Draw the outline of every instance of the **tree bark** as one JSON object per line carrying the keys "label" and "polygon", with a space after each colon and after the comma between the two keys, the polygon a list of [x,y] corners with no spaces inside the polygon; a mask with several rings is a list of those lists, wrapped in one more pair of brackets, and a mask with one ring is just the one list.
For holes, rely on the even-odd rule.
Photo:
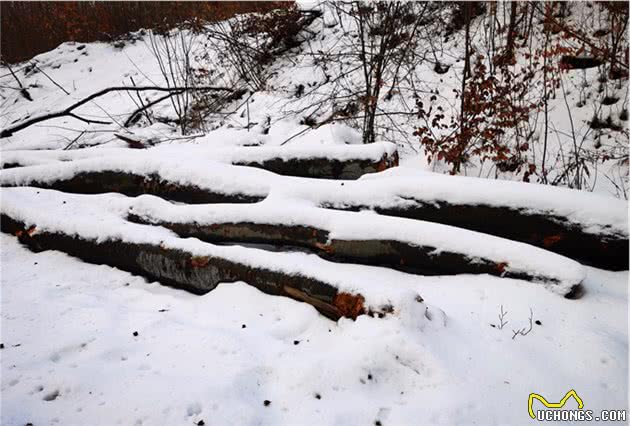
{"label": "tree bark", "polygon": [[286,296],[312,305],[325,316],[334,320],[344,317],[356,319],[360,315],[366,314],[381,317],[394,311],[394,306],[369,306],[362,295],[340,291],[336,285],[316,278],[288,274],[284,272],[270,270],[263,267],[255,267],[220,257],[200,256],[178,249],[172,249],[146,244],[136,244],[119,240],[109,240],[102,242],[57,232],[38,231],[32,232],[36,227],[26,228],[23,223],[3,213],[0,222],[2,232],[17,235],[20,241],[34,251],[57,250],[79,258],[87,262],[112,266],[178,288],[198,294],[204,294],[213,290],[219,283],[243,281],[268,294]]}
{"label": "tree bark", "polygon": [[[332,261],[381,266],[412,273],[428,275],[484,274],[509,278],[520,279],[552,285],[559,282],[556,278],[531,271],[520,271],[510,270],[509,262],[488,259],[471,253],[454,252],[442,247],[440,249],[417,242],[411,243],[401,240],[374,238],[370,237],[369,232],[362,233],[362,239],[330,238],[330,230],[296,222],[289,224],[285,224],[262,221],[251,222],[243,221],[218,221],[206,222],[181,220],[176,222],[167,221],[148,215],[131,214],[127,219],[133,222],[161,226],[170,229],[183,238],[194,238],[213,243],[236,243],[281,245],[296,248],[306,248],[324,258]],[[572,289],[566,294],[570,297],[579,293],[580,282],[575,282]]]}
{"label": "tree bark", "polygon": [[[545,211],[522,207],[503,206],[499,203],[491,205],[480,203],[453,203],[442,200],[425,200],[396,195],[389,199],[376,198],[368,204],[350,195],[342,201],[327,201],[336,199],[332,193],[330,198],[324,197],[317,199],[320,207],[344,210],[373,210],[381,214],[433,222],[454,226],[526,243],[563,255],[588,265],[616,271],[627,270],[629,266],[628,255],[629,250],[628,235],[618,232],[608,232],[594,233],[585,231],[586,226],[573,222],[568,218]],[[245,193],[237,190],[216,191],[211,188],[180,184],[167,181],[157,174],[145,176],[111,170],[94,172],[77,172],[72,178],[43,183],[34,178],[21,184],[68,192],[90,194],[112,192],[117,192],[130,196],[150,194],[170,200],[192,204],[209,203],[251,203],[261,201],[268,195],[268,190],[263,186]],[[20,186],[6,180],[2,186]]]}

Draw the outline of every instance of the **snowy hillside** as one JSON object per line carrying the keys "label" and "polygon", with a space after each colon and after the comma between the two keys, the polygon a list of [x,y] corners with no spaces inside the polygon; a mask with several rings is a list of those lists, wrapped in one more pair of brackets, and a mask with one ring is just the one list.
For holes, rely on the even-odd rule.
{"label": "snowy hillside", "polygon": [[[265,15],[245,15],[200,27],[192,22],[167,32],[146,29],[109,43],[68,42],[20,64],[0,64],[0,118],[1,424],[220,425],[229,424],[516,425],[530,423],[526,400],[534,392],[554,401],[575,389],[587,410],[628,410],[628,77],[617,75],[616,50],[598,58],[604,38],[616,36],[622,11],[587,2],[547,8],[543,3],[491,4],[301,2],[297,7]],[[572,399],[564,409],[578,409]]]}
{"label": "snowy hillside", "polygon": [[[187,51],[196,84],[243,89],[234,97],[219,95],[220,102],[196,104],[192,98],[190,108],[204,108],[198,128],[189,130],[185,138],[178,134],[176,103],[162,102],[151,108],[151,119],[140,115],[130,122],[130,114],[140,107],[163,97],[161,92],[114,92],[86,103],[80,110],[82,117],[112,124],[86,126],[80,121],[67,117],[26,129],[3,141],[3,150],[64,148],[77,138],[71,147],[98,145],[102,147],[127,145],[113,134],[123,133],[132,139],[148,139],[153,143],[210,143],[214,145],[306,145],[357,143],[362,139],[355,129],[361,119],[349,114],[359,103],[362,72],[348,56],[355,46],[344,44],[344,34],[352,29],[350,19],[338,14],[331,5],[307,3],[302,7],[323,12],[323,16],[308,18],[306,27],[294,36],[297,47],[289,48],[273,44],[274,59],[259,71],[266,84],[262,87],[244,79],[214,32],[230,35],[238,30],[238,21],[210,26],[210,34],[186,31],[172,35],[173,42],[163,44],[161,36],[142,31],[119,43],[67,43],[24,64],[14,65],[12,69],[32,101],[15,89],[15,79],[6,67],[1,67],[2,122],[3,128],[33,115],[54,111],[111,86],[176,86],[181,77],[165,75],[164,50]],[[530,181],[545,181],[624,197],[628,184],[627,79],[608,79],[602,67],[568,70],[560,65],[561,53],[547,59],[554,65],[549,77],[548,108],[531,110],[532,122],[504,135],[518,142],[518,163],[502,164],[472,156],[459,173],[474,176],[522,180],[525,171],[535,168]],[[435,111],[442,107],[444,121],[457,113],[464,59],[460,56],[463,32],[444,29],[451,16],[449,10],[420,11],[434,22],[419,27],[418,53],[425,57],[408,64],[404,82],[383,88],[376,118],[377,138],[397,144],[404,164],[446,173],[450,168],[433,153],[433,163],[427,164],[427,148],[413,132],[435,118]],[[516,70],[532,68],[536,73],[527,96],[531,98],[542,95],[542,76],[533,64],[542,61],[540,34],[532,31],[528,38],[519,39]],[[585,26],[593,31],[605,27],[605,13],[589,3],[571,5],[566,18],[566,26]],[[484,57],[489,19],[482,16],[471,20],[472,49]],[[574,48],[575,43],[555,31],[545,43],[561,52]],[[270,41],[251,35],[243,43],[261,46]],[[432,114],[419,115],[417,102],[432,110]],[[498,11],[496,18],[505,27],[507,18]],[[547,176],[540,175],[543,165]],[[441,133],[435,126],[430,132]],[[595,116],[601,123],[592,124]],[[570,164],[574,157],[579,164]]]}

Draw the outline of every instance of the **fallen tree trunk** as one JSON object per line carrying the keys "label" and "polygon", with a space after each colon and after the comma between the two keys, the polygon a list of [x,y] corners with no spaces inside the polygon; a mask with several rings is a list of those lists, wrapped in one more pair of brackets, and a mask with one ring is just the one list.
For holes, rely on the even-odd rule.
{"label": "fallen tree trunk", "polygon": [[[379,172],[398,165],[398,154],[393,144],[377,143],[370,146],[354,145],[334,146],[323,148],[297,150],[292,148],[268,147],[237,147],[200,151],[199,156],[209,160],[241,166],[253,167],[267,170],[281,175],[290,176],[327,179],[342,179],[355,180],[365,174]],[[82,151],[78,150],[69,152],[59,151],[13,151],[5,153],[0,161],[3,169],[36,165],[51,164],[62,161],[79,161],[91,158],[101,158],[112,157],[123,158],[130,153],[124,148]],[[127,142],[130,148],[149,148],[144,154],[149,158],[153,155],[157,157],[170,147],[151,149],[149,141],[145,143],[142,139],[114,133],[114,136]],[[170,151],[165,155],[171,155]]]}
{"label": "fallen tree trunk", "polygon": [[[114,194],[92,195],[75,195],[32,188],[2,189],[0,230],[17,236],[34,250],[59,250],[89,262],[109,265],[197,293],[212,291],[221,282],[244,281],[269,294],[286,296],[309,303],[325,315],[334,319],[344,316],[351,318],[364,314],[381,317],[389,313],[402,314],[404,318],[424,318],[427,309],[417,292],[418,277],[382,268],[371,268],[359,265],[333,263],[309,254],[273,252],[251,247],[215,245],[191,238],[183,239],[164,228],[133,223],[124,219],[134,199]],[[386,283],[397,283],[391,287]]]}
{"label": "fallen tree trunk", "polygon": [[94,171],[80,173],[70,178],[57,180],[50,182],[32,182],[31,185],[46,189],[51,189],[65,192],[81,194],[94,194],[114,192],[130,196],[136,196],[144,194],[151,194],[173,201],[196,204],[213,203],[253,203],[263,200],[263,196],[214,191],[196,186],[173,183],[163,180],[158,174],[142,175],[132,173],[112,171]]}
{"label": "fallen tree trunk", "polygon": [[[628,270],[628,256],[627,203],[616,199],[578,191],[538,185],[499,181],[493,181],[491,185],[479,179],[424,174],[374,178],[355,181],[304,181],[246,168],[227,168],[207,167],[205,163],[185,163],[186,170],[177,175],[180,182],[176,184],[160,175],[167,167],[163,161],[144,175],[131,173],[137,169],[148,169],[123,158],[115,161],[117,172],[108,164],[109,170],[93,171],[94,163],[73,162],[50,165],[51,169],[18,168],[0,171],[0,185],[5,186],[28,185],[80,193],[120,192],[130,196],[147,193],[186,203],[239,202],[259,202],[276,188],[290,198],[307,200],[324,208],[344,210],[372,210],[385,215],[428,221],[459,227],[534,245],[596,267],[612,270]],[[173,170],[184,165],[173,160]],[[194,185],[198,176],[203,176],[204,182]],[[222,191],[212,191],[215,186]]]}
{"label": "fallen tree trunk", "polygon": [[214,289],[219,283],[243,281],[268,294],[286,296],[312,305],[322,314],[334,320],[344,317],[356,319],[360,315],[366,314],[381,317],[395,311],[393,306],[371,306],[362,295],[340,291],[336,285],[312,277],[287,273],[262,267],[254,267],[228,259],[215,256],[202,256],[180,249],[170,249],[160,245],[134,243],[117,240],[99,241],[57,232],[39,231],[35,225],[28,227],[23,223],[3,213],[1,219],[1,231],[18,236],[19,240],[34,251],[57,250],[79,258],[87,262],[112,266],[178,288],[184,289],[197,294],[204,294]]}
{"label": "fallen tree trunk", "polygon": [[[326,158],[292,159],[286,160],[277,158],[261,161],[236,161],[234,165],[253,167],[270,171],[281,175],[299,177],[327,179],[343,179],[354,180],[365,174],[379,172],[398,165],[398,155],[389,156],[385,154],[378,161],[355,159],[342,161]],[[146,148],[141,141],[135,141],[130,138],[115,134],[115,136],[128,142],[131,149]],[[22,167],[28,167],[29,165],[16,162],[4,162],[1,168],[6,169]],[[77,189],[79,193],[93,193],[84,185],[78,185],[74,182],[73,187]],[[84,173],[90,183],[94,180]]]}
{"label": "fallen tree trunk", "polygon": [[520,279],[540,283],[568,298],[575,298],[581,295],[581,282],[585,275],[582,266],[566,258],[526,245],[494,237],[432,223],[348,212],[333,211],[303,206],[297,208],[289,204],[276,207],[268,205],[198,206],[173,205],[162,200],[143,198],[134,203],[127,218],[133,222],[161,226],[172,230],[182,237],[193,237],[213,243],[228,243],[268,244],[306,248],[329,260],[383,266],[403,271],[426,275],[487,274],[502,277]]}
{"label": "fallen tree trunk", "polygon": [[[569,221],[566,217],[524,209],[479,204],[473,205],[452,204],[444,201],[424,202],[420,200],[410,200],[411,202],[401,206],[367,205],[343,205],[336,208],[354,211],[370,209],[384,215],[405,218],[429,221],[459,227],[530,244],[579,261],[587,265],[615,271],[627,270],[629,266],[629,245],[628,236],[621,234],[594,234],[585,231],[583,227]],[[334,205],[324,203],[324,207],[335,208]]]}
{"label": "fallen tree trunk", "polygon": [[259,168],[282,175],[300,177],[327,179],[344,179],[353,180],[357,179],[365,174],[379,172],[398,165],[398,154],[395,152],[391,155],[384,153],[382,157],[376,161],[369,159],[355,159],[339,160],[327,157],[296,159],[285,159],[277,157],[259,161],[236,161],[231,164]]}

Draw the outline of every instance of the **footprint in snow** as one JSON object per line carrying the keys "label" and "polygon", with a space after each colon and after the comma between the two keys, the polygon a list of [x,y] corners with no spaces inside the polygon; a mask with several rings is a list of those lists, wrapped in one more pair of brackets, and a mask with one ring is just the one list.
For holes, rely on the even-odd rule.
{"label": "footprint in snow", "polygon": [[202,407],[200,403],[196,402],[196,403],[189,404],[187,408],[187,414],[188,416],[192,416],[200,414],[202,410]]}
{"label": "footprint in snow", "polygon": [[47,394],[43,397],[43,400],[48,402],[53,401],[59,397],[60,395],[60,394],[59,390],[54,390],[54,391]]}

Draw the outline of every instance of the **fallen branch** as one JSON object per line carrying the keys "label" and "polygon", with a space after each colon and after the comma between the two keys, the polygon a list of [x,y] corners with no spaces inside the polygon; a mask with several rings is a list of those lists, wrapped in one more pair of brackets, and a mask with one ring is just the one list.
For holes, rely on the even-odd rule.
{"label": "fallen branch", "polygon": [[529,326],[530,327],[525,327],[521,329],[516,330],[514,329],[512,330],[513,334],[512,339],[513,341],[518,335],[525,336],[531,332],[533,328],[533,311],[530,307]]}
{"label": "fallen branch", "polygon": [[133,112],[127,119],[124,123],[124,127],[128,127],[133,124],[138,120],[139,115],[146,111],[153,106],[165,100],[169,99],[173,96],[179,95],[184,91],[176,91],[167,94],[167,95],[158,98],[146,104],[144,104]]}
{"label": "fallen branch", "polygon": [[34,117],[4,129],[0,133],[0,138],[10,137],[15,133],[37,123],[60,117],[69,116],[88,123],[108,124],[110,123],[94,120],[89,120],[72,113],[75,109],[99,97],[111,92],[120,91],[160,91],[165,92],[198,91],[232,91],[232,89],[221,87],[210,86],[188,87],[170,87],[148,86],[122,86],[118,87],[110,87],[99,91],[71,105],[63,110]]}
{"label": "fallen branch", "polygon": [[74,138],[68,145],[63,148],[63,151],[67,150],[81,138],[85,133],[85,131],[82,131],[79,135]]}
{"label": "fallen branch", "polygon": [[117,133],[113,133],[115,137],[127,143],[128,147],[132,149],[145,149],[153,145],[151,141],[146,139],[142,140]]}
{"label": "fallen branch", "polygon": [[3,64],[9,69],[11,75],[12,75],[18,84],[20,89],[19,90],[22,96],[26,99],[30,101],[34,101],[33,100],[30,94],[27,90],[22,84],[21,82],[12,69],[9,63],[8,62]]}
{"label": "fallen branch", "polygon": [[47,78],[56,86],[61,90],[67,95],[70,95],[70,93],[66,90],[59,84],[54,80],[45,72],[39,67],[35,64],[32,65]]}

